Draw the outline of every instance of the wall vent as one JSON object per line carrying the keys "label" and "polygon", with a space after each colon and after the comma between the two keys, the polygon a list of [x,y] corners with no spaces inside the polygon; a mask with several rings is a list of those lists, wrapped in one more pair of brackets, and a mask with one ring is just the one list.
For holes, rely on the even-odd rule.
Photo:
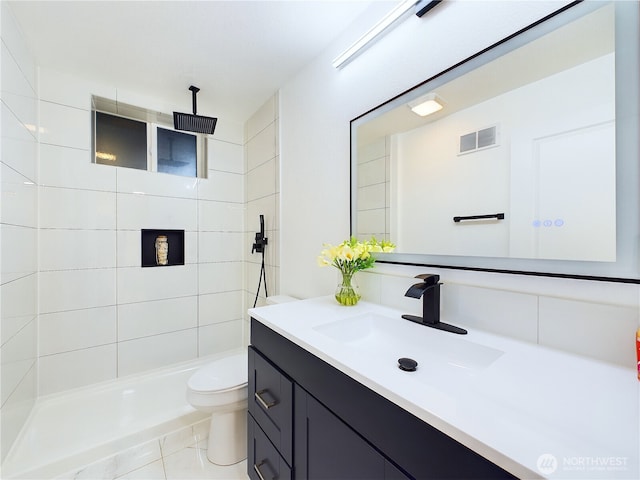
{"label": "wall vent", "polygon": [[481,129],[480,129],[480,130],[465,134],[459,136],[458,149],[458,154],[465,154],[488,148],[493,147],[498,145],[498,129],[497,125]]}

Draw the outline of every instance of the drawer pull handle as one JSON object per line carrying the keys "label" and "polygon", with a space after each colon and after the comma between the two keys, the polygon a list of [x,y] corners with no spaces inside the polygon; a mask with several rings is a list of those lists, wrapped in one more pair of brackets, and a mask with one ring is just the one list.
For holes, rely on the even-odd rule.
{"label": "drawer pull handle", "polygon": [[274,401],[269,402],[262,398],[262,394],[263,394],[268,391],[265,389],[254,393],[254,396],[262,406],[264,409],[268,409],[276,405],[277,403],[278,402]]}
{"label": "drawer pull handle", "polygon": [[258,464],[255,464],[254,462],[254,467],[253,465],[254,470],[258,476],[260,480],[265,480],[265,479],[260,470],[260,467],[266,462],[262,461]]}

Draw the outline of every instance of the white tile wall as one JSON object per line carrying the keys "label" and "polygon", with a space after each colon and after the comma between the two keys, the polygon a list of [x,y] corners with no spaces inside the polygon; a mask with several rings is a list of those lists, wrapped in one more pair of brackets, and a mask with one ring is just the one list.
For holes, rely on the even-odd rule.
{"label": "white tile wall", "polygon": [[[117,174],[117,187],[119,193],[144,194],[145,196],[160,197],[195,199],[197,196],[199,179],[193,178],[128,168],[116,168]],[[135,198],[148,198],[140,196]]]}
{"label": "white tile wall", "polygon": [[34,362],[31,368],[15,390],[9,396],[7,400],[2,406],[2,423],[1,427],[3,459],[14,441],[27,421],[36,397],[38,393],[37,388],[37,381],[36,364]]}
{"label": "white tile wall", "polygon": [[222,262],[218,263],[200,263],[198,271],[199,295],[220,292],[224,292],[242,290],[243,286],[243,266],[242,262]]}
{"label": "white tile wall", "polygon": [[276,190],[276,181],[275,176],[276,170],[275,165],[276,159],[274,158],[260,164],[253,169],[248,171],[247,176],[247,200],[250,201],[268,196],[273,195]]}
{"label": "white tile wall", "polygon": [[205,200],[214,200],[240,203],[244,203],[244,175],[240,174],[210,170],[208,179],[200,179],[198,185],[198,198]]}
{"label": "white tile wall", "polygon": [[1,400],[3,405],[18,387],[35,363],[36,353],[36,323],[35,318],[30,321],[14,335],[3,343],[2,348],[2,367],[1,388]]}
{"label": "white tile wall", "polygon": [[200,355],[207,355],[221,352],[229,349],[228,345],[232,345],[237,348],[242,346],[242,326],[243,320],[232,321],[203,326],[199,330],[198,346]]}
{"label": "white tile wall", "polygon": [[[245,150],[247,167],[246,184],[246,209],[244,249],[247,255],[244,269],[245,285],[245,304],[248,308],[254,305],[261,275],[261,265],[262,255],[257,253],[250,254],[255,237],[255,232],[259,230],[259,215],[265,215],[265,236],[269,239],[265,252],[266,290],[263,279],[257,300],[257,305],[263,305],[265,301],[265,290],[271,295],[279,294],[279,231],[280,227],[279,212],[280,159],[279,154],[279,98],[277,94],[266,102],[247,122],[245,129]],[[249,327],[248,318],[245,313],[243,327],[244,335],[243,342],[249,343]]]}
{"label": "white tile wall", "polygon": [[0,113],[1,117],[0,162],[0,378],[1,385],[0,422],[0,463],[4,460],[8,451],[25,423],[36,399],[37,357],[37,207],[38,203],[37,148],[38,104],[36,94],[37,77],[35,64],[7,2],[0,2],[1,37],[0,48],[1,78]]}
{"label": "white tile wall", "polygon": [[[274,122],[279,116],[279,100],[277,94],[270,98],[247,120],[245,128],[245,142],[253,138],[268,126]],[[277,134],[276,136],[276,144],[277,142]]]}
{"label": "white tile wall", "polygon": [[[118,375],[123,376],[180,362],[198,357],[197,343],[198,339],[198,328],[184,330],[118,342]],[[234,347],[224,348],[229,349]]]}
{"label": "white tile wall", "polygon": [[46,395],[94,383],[116,378],[117,374],[117,348],[116,343],[112,344],[94,347],[51,355],[39,356],[39,395]]}
{"label": "white tile wall", "polygon": [[[0,243],[6,252],[18,252],[22,251],[37,252],[37,239],[38,233],[36,228],[15,226],[16,225],[0,225]],[[37,256],[33,255],[16,255],[8,254],[2,256],[2,277],[0,281],[3,283],[16,278],[31,274],[37,270]]]}
{"label": "white tile wall", "polygon": [[86,109],[81,109],[56,103],[41,100],[40,105],[40,142],[44,144],[56,145],[80,149],[89,151],[91,143],[91,120],[90,111]]}
{"label": "white tile wall", "polygon": [[[162,102],[139,94],[43,68],[40,81],[41,143],[41,178],[39,207],[33,209],[34,226],[39,215],[38,267],[40,271],[40,355],[42,367],[40,381],[41,392],[50,393],[197,357],[200,342],[209,351],[235,348],[243,325],[230,323],[223,335],[209,341],[199,340],[201,327],[239,319],[243,310],[244,217],[245,213],[244,175],[245,171],[241,126],[230,123],[207,142],[208,179],[199,179],[93,164],[91,150],[91,94],[160,110],[166,106]],[[166,229],[185,230],[185,265],[162,268],[141,268],[141,229]],[[6,327],[13,330],[28,320],[19,318]],[[85,370],[76,371],[72,363],[82,361]],[[200,296],[218,296],[217,301],[206,298],[200,307]],[[93,379],[89,373],[92,365],[100,372]],[[21,185],[22,177],[14,175],[14,185]]]}
{"label": "white tile wall", "polygon": [[364,163],[358,165],[358,186],[361,187],[375,184],[384,183],[387,179],[385,173],[386,172],[385,165],[385,158],[383,157]]}
{"label": "white tile wall", "polygon": [[115,305],[116,301],[116,269],[86,269],[84,270],[47,271],[40,272],[39,298],[41,314]]}
{"label": "white tile wall", "polygon": [[244,230],[244,216],[245,208],[244,204],[203,200],[198,203],[198,218],[200,231],[225,231],[238,232]]}
{"label": "white tile wall", "polygon": [[235,291],[206,294],[200,295],[198,305],[198,320],[200,326],[240,319],[244,317],[244,312],[242,306],[242,292],[235,289]]}
{"label": "white tile wall", "polygon": [[118,305],[118,340],[122,341],[193,328],[198,325],[198,296],[192,296],[162,300]]}
{"label": "white tile wall", "polygon": [[358,169],[357,236],[361,238],[368,238],[372,236],[382,239],[389,239],[390,211],[390,170],[389,147],[387,140],[383,139],[363,147],[359,153],[357,169]]}
{"label": "white tile wall", "polygon": [[40,355],[51,355],[86,348],[116,343],[116,306],[100,307],[54,313],[40,314],[39,329],[40,338],[39,349]]}
{"label": "white tile wall", "polygon": [[272,159],[276,156],[276,136],[275,131],[277,126],[272,117],[271,121],[252,137],[248,139],[246,146],[247,154],[247,171],[250,172],[262,164]]}
{"label": "white tile wall", "polygon": [[[276,192],[272,194],[258,198],[247,203],[246,213],[247,217],[247,232],[251,234],[251,243],[253,243],[254,236],[253,233],[259,230],[259,215],[263,213],[265,220],[265,229],[270,232],[279,230],[279,218],[277,204],[278,196]],[[251,250],[251,244],[249,244],[249,253]],[[277,249],[269,249],[269,251],[274,251]]]}
{"label": "white tile wall", "polygon": [[17,279],[4,283],[0,285],[2,300],[1,310],[2,314],[1,332],[2,344],[11,337],[29,321],[37,316],[37,275],[35,272],[30,275],[21,277]]}
{"label": "white tile wall", "polygon": [[118,303],[123,304],[195,295],[197,291],[198,279],[198,265],[184,265],[159,268],[152,268],[130,267],[117,269],[117,287]]}
{"label": "white tile wall", "polygon": [[165,197],[142,194],[131,194],[119,193],[117,200],[117,214],[118,230],[134,230],[159,228],[180,229],[187,231],[198,231],[198,200],[172,197]]}
{"label": "white tile wall", "polygon": [[243,147],[241,145],[225,141],[221,141],[210,138],[207,145],[207,163],[209,171],[228,172],[240,174],[245,174]]}
{"label": "white tile wall", "polygon": [[115,230],[116,194],[111,192],[93,191],[76,189],[49,187],[40,187],[39,210],[40,228],[93,229],[102,229]]}
{"label": "white tile wall", "polygon": [[92,190],[111,192],[116,192],[116,169],[110,166],[91,163],[91,151],[62,146],[41,144],[40,148],[39,177],[40,185],[45,186]]}
{"label": "white tile wall", "polygon": [[244,257],[244,234],[241,232],[199,232],[199,242],[198,240],[200,260],[202,262],[221,262],[228,261],[241,262]]}
{"label": "white tile wall", "polygon": [[358,230],[359,238],[369,238],[370,236],[374,236],[379,239],[386,238],[384,237],[386,229],[385,225],[387,209],[381,208],[370,210],[362,210],[357,212]]}
{"label": "white tile wall", "polygon": [[112,268],[116,261],[116,233],[112,230],[82,230],[60,229],[41,229],[38,248],[41,271]]}
{"label": "white tile wall", "polygon": [[35,183],[37,179],[37,144],[35,140],[35,132],[30,131],[14,116],[3,102],[0,113],[2,117],[2,163],[16,171],[21,172],[22,175]]}
{"label": "white tile wall", "polygon": [[28,178],[2,163],[0,170],[0,177],[2,180],[2,190],[0,212],[3,224],[24,226],[25,227],[37,227],[37,186]]}
{"label": "white tile wall", "polygon": [[385,183],[377,183],[379,184],[370,185],[358,189],[358,208],[362,210],[366,210],[378,208],[385,209],[385,202],[386,190]]}

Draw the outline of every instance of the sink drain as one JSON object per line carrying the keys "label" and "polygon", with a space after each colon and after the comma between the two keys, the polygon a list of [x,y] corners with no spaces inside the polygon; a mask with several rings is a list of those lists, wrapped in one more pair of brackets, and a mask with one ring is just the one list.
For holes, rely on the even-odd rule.
{"label": "sink drain", "polygon": [[403,358],[405,357],[398,359],[398,366],[401,370],[411,372],[416,371],[418,364],[418,362],[410,358]]}

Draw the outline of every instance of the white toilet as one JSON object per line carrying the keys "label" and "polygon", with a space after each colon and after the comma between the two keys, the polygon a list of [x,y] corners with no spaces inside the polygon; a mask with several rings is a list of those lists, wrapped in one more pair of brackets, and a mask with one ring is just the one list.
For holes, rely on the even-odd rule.
{"label": "white toilet", "polygon": [[[221,358],[211,362],[198,369],[190,378],[187,385],[187,400],[194,408],[212,414],[209,434],[207,456],[212,463],[219,465],[231,465],[244,460],[247,456],[247,443],[246,434],[248,362],[247,351]],[[296,300],[295,298],[281,295],[266,298],[267,304],[283,303]]]}
{"label": "white toilet", "polygon": [[196,371],[190,378],[187,385],[187,400],[194,408],[212,414],[208,443],[207,457],[212,463],[220,465],[231,465],[239,462],[246,458],[247,447],[246,441],[247,380],[248,376],[247,353],[243,352],[216,360],[205,365]]}

